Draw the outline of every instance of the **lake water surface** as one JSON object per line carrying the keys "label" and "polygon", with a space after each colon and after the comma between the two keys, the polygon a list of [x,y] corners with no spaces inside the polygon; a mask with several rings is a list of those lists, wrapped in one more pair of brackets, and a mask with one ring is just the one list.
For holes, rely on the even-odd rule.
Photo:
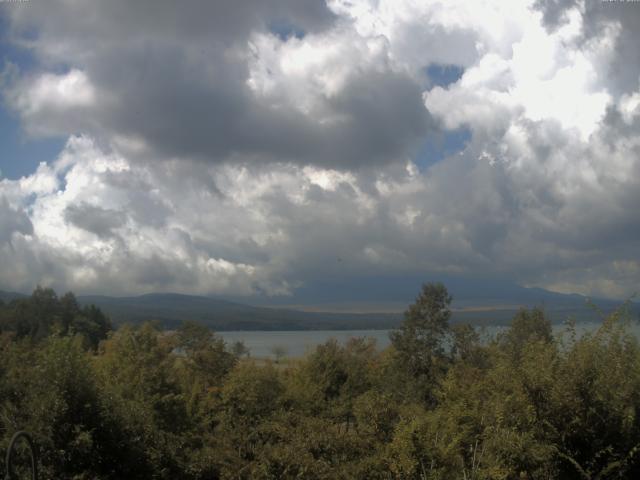
{"label": "lake water surface", "polygon": [[351,338],[358,338],[363,337],[375,339],[378,348],[383,349],[389,345],[389,330],[324,330],[320,331],[239,331],[217,332],[228,344],[241,340],[250,351],[252,357],[273,357],[272,350],[276,347],[283,347],[287,357],[300,357],[332,338],[336,339],[339,343],[344,344]]}
{"label": "lake water surface", "polygon": [[[336,339],[339,343],[345,344],[349,338],[357,337],[373,338],[380,349],[386,348],[390,343],[389,336],[390,330],[324,330],[320,331],[239,331],[217,332],[228,344],[241,340],[249,350],[251,357],[274,358],[273,349],[277,347],[283,348],[286,357],[300,357],[313,350],[317,346],[332,338]],[[486,326],[479,330],[481,337],[486,340],[494,336],[507,327],[501,326]],[[581,323],[576,326],[576,331],[578,335],[594,330],[601,324],[597,323]],[[640,339],[640,324],[632,323],[629,329]],[[554,333],[559,334],[567,328],[563,325],[553,325]]]}

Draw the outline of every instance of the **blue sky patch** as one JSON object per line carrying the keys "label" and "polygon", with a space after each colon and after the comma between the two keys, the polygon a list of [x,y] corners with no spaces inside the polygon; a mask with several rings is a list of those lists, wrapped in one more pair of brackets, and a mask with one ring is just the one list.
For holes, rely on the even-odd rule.
{"label": "blue sky patch", "polygon": [[464,68],[461,66],[448,64],[450,65],[437,64],[433,63],[426,68],[426,73],[428,77],[431,87],[436,86],[440,86],[444,88],[460,79],[464,72]]}
{"label": "blue sky patch", "polygon": [[303,39],[306,33],[303,29],[296,26],[290,22],[285,20],[277,20],[270,23],[268,27],[270,32],[274,34],[279,37],[283,41],[287,41],[289,38],[294,37],[298,39]]}
{"label": "blue sky patch", "polygon": [[[16,179],[33,173],[41,161],[52,162],[64,147],[66,139],[61,137],[46,139],[30,139],[21,128],[19,117],[8,109],[0,95],[0,178]],[[16,65],[21,72],[28,71],[35,67],[36,61],[28,50],[12,46],[6,37],[7,27],[6,21],[0,13],[0,71],[4,70],[5,66],[9,63]]]}
{"label": "blue sky patch", "polygon": [[16,179],[33,173],[40,162],[45,161],[49,163],[57,157],[64,147],[66,139],[60,137],[48,139],[29,139],[21,129],[17,118],[11,114],[0,103],[0,178]]}
{"label": "blue sky patch", "polygon": [[8,38],[9,28],[7,20],[2,14],[2,10],[0,7],[0,70],[4,69],[6,62],[10,62],[19,66],[20,70],[24,72],[33,69],[37,64],[36,60],[32,54],[28,49],[18,47],[10,43]]}
{"label": "blue sky patch", "polygon": [[442,133],[431,136],[426,140],[420,148],[414,160],[420,171],[423,172],[433,165],[448,157],[464,150],[471,139],[473,133],[467,128],[463,127],[455,130],[443,131]]}

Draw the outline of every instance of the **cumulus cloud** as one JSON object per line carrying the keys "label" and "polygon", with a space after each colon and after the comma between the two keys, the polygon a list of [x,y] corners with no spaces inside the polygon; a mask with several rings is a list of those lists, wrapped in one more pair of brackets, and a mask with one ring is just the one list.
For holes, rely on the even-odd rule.
{"label": "cumulus cloud", "polygon": [[29,133],[36,135],[64,135],[79,128],[88,121],[86,119],[98,105],[96,93],[86,74],[80,70],[74,69],[60,75],[44,73],[32,78],[25,79],[8,91],[6,96],[8,101],[21,115],[27,127]]}
{"label": "cumulus cloud", "polygon": [[[287,295],[315,279],[348,275],[483,274],[565,291],[625,296],[640,282],[640,217],[636,212],[640,199],[640,48],[635,24],[640,8],[582,1],[493,2],[392,0],[227,2],[194,2],[177,10],[171,2],[64,2],[60,0],[9,11],[11,39],[34,53],[38,67],[4,75],[3,98],[19,114],[25,131],[34,136],[65,135],[70,139],[56,161],[19,180],[0,180],[0,261],[12,267],[0,271],[0,285],[26,290],[39,281],[84,291],[123,293],[168,290],[199,293]],[[463,128],[472,138],[459,151],[426,168],[417,157],[422,144]],[[453,65],[462,75],[449,84],[436,86],[427,73],[433,65]]]}
{"label": "cumulus cloud", "polygon": [[[252,293],[285,294],[306,275],[333,273],[338,267],[337,258],[341,255],[356,269],[367,268],[368,264],[387,266],[395,258],[407,266],[411,260],[394,245],[386,245],[380,234],[392,238],[397,211],[379,218],[379,198],[364,191],[355,175],[338,171],[281,164],[255,171],[243,166],[208,167],[197,163],[185,170],[183,162],[165,163],[158,167],[128,161],[118,155],[103,153],[89,138],[71,139],[65,151],[51,169],[43,169],[27,179],[13,182],[5,180],[6,188],[16,187],[15,200],[29,211],[34,224],[33,230],[20,232],[13,242],[21,247],[24,257],[16,256],[15,251],[6,250],[3,262],[23,263],[24,268],[34,268],[22,277],[38,276],[43,264],[26,258],[38,251],[37,260],[55,266],[58,283],[81,289],[109,289],[120,293],[153,289],[227,293]],[[48,178],[52,171],[59,176],[59,181],[39,190],[34,199],[28,186],[44,182],[39,177]],[[15,279],[9,270],[3,272],[3,282],[14,285]],[[146,215],[140,215],[137,205],[143,203]],[[344,215],[334,215],[339,209]]]}
{"label": "cumulus cloud", "polygon": [[28,235],[32,233],[33,227],[29,218],[24,211],[15,209],[10,206],[6,198],[2,198],[0,205],[0,244],[6,244],[10,241],[14,234]]}

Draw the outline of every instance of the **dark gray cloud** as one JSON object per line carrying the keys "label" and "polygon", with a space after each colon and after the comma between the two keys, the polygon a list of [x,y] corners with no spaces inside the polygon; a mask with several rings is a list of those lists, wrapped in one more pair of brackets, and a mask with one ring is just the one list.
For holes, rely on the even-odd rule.
{"label": "dark gray cloud", "polygon": [[64,210],[64,219],[75,226],[102,237],[109,237],[114,235],[114,230],[123,226],[126,221],[126,216],[123,212],[109,209],[105,209],[98,206],[82,203],[78,205],[70,205]]}
{"label": "dark gray cloud", "polygon": [[[627,1],[613,1],[587,0],[583,2],[584,8],[583,16],[584,20],[581,43],[586,46],[590,40],[602,34],[605,29],[613,27],[617,32],[613,53],[608,59],[607,72],[608,86],[618,94],[636,91],[640,83],[640,36],[637,31],[640,23],[640,9],[637,2]],[[535,5],[543,14],[543,18],[549,29],[554,30],[568,21],[567,13],[582,3],[577,0],[537,0]]]}
{"label": "dark gray cloud", "polygon": [[13,234],[18,233],[25,235],[31,235],[33,232],[33,226],[28,216],[24,210],[12,208],[5,197],[0,196],[0,245],[10,242]]}
{"label": "dark gray cloud", "polygon": [[576,0],[536,0],[533,6],[543,12],[543,21],[549,28],[554,29],[561,25],[567,21],[566,14],[568,10],[577,6],[579,2]]}
{"label": "dark gray cloud", "polygon": [[619,28],[619,34],[616,40],[613,57],[609,59],[610,63],[607,73],[608,83],[611,89],[617,93],[627,93],[637,91],[640,84],[640,36],[638,30],[640,23],[640,9],[637,2],[586,2],[585,21],[585,35],[587,39],[599,34],[604,29],[613,24]]}
{"label": "dark gray cloud", "polygon": [[[52,53],[59,48],[70,50],[85,50],[88,57],[96,53],[87,47],[101,47],[107,50],[115,44],[121,45],[138,41],[156,40],[162,43],[185,39],[196,42],[200,39],[207,41],[214,39],[221,43],[231,44],[241,41],[255,28],[266,28],[274,21],[287,21],[305,31],[315,33],[329,27],[335,20],[335,16],[327,7],[325,3],[314,0],[252,0],[240,2],[232,0],[221,0],[214,2],[203,0],[190,0],[177,4],[170,0],[142,0],[134,3],[123,0],[118,0],[97,4],[84,0],[76,1],[55,0],[47,3],[37,2],[25,9],[12,9],[9,13],[13,18],[13,33],[29,39],[58,40],[63,45],[51,45],[44,51]],[[98,45],[82,44],[83,40],[97,40],[105,41]]]}
{"label": "dark gray cloud", "polygon": [[[147,158],[193,158],[214,162],[228,161],[239,156],[246,160],[310,163],[344,168],[395,161],[410,152],[431,126],[428,114],[420,104],[421,86],[407,74],[360,63],[360,58],[345,58],[356,72],[336,95],[322,100],[313,110],[302,113],[295,104],[273,106],[269,99],[257,96],[247,85],[250,75],[248,63],[253,56],[267,53],[251,50],[252,34],[268,35],[272,22],[286,21],[313,36],[335,26],[336,18],[322,1],[274,1],[264,2],[188,2],[179,6],[172,2],[107,2],[98,6],[86,1],[36,4],[33,9],[15,10],[12,26],[14,39],[28,46],[55,71],[73,68],[88,97],[83,103],[45,100],[36,94],[47,89],[31,86],[32,96],[24,95],[25,84],[17,85],[9,95],[9,100],[23,116],[26,126],[35,134],[69,134],[84,132],[103,138],[133,139],[144,143]],[[320,111],[341,120],[335,122],[319,122]]]}

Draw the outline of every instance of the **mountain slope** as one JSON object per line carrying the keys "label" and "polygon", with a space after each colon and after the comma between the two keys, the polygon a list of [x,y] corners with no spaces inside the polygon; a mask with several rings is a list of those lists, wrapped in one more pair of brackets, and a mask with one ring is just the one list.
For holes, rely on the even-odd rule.
{"label": "mountain slope", "polygon": [[[82,304],[96,304],[117,324],[157,321],[166,328],[174,328],[186,320],[193,320],[207,325],[216,330],[320,330],[343,329],[384,329],[396,327],[402,319],[402,311],[414,300],[410,298],[395,302],[395,313],[341,313],[323,311],[323,307],[330,311],[331,305],[320,303],[313,309],[303,311],[276,305],[269,308],[216,298],[170,293],[156,293],[137,296],[115,297],[97,295],[79,296],[78,301]],[[601,315],[588,305],[587,298],[580,295],[567,295],[536,288],[525,288],[512,284],[488,282],[483,285],[473,281],[454,281],[450,279],[445,283],[454,296],[452,322],[466,322],[478,325],[493,325],[508,324],[519,307],[542,306],[554,323],[560,323],[572,316],[578,321],[598,321]],[[379,295],[381,299],[409,297],[407,291],[416,291],[415,282],[410,288],[406,280],[404,285],[390,284],[391,296]],[[620,302],[608,300],[595,300],[595,304],[606,313],[619,306]],[[0,291],[0,299],[6,302],[26,296],[20,293]],[[635,302],[631,307],[632,315],[637,318],[640,306]],[[394,310],[378,310],[371,308],[358,311],[377,311],[394,312]],[[377,286],[371,284],[373,291],[377,291]],[[354,292],[354,297],[358,299],[358,292]]]}
{"label": "mountain slope", "polygon": [[150,294],[133,297],[79,296],[78,300],[84,304],[95,304],[108,314],[116,323],[129,322],[136,323],[148,320],[157,320],[166,327],[173,328],[185,320],[191,320],[203,323],[217,330],[300,330],[323,329],[364,329],[389,328],[397,325],[400,319],[400,314],[342,314],[303,312],[294,310],[258,307],[206,297],[169,293],[167,294]]}
{"label": "mountain slope", "polygon": [[[371,329],[392,328],[398,325],[402,319],[402,313],[341,313],[300,311],[291,309],[258,307],[214,298],[169,293],[165,294],[151,294],[133,297],[80,296],[79,301],[84,304],[92,303],[100,307],[117,323],[128,322],[136,323],[155,319],[168,328],[174,328],[185,320],[193,320],[207,325],[216,330],[320,330],[343,329]],[[513,316],[521,306],[527,307],[542,306],[554,323],[560,323],[573,316],[577,321],[598,321],[601,315],[589,305],[584,297],[577,295],[567,296],[541,290],[530,293],[530,301],[521,297],[518,302],[509,298],[497,299],[502,303],[491,305],[454,307],[452,323],[466,322],[478,325],[489,325],[508,324]],[[619,306],[618,302],[604,301],[597,306],[604,312],[609,312]],[[638,314],[638,304],[633,304],[634,316]]]}
{"label": "mountain slope", "polygon": [[27,297],[28,296],[20,293],[4,291],[0,290],[0,300],[6,303],[8,303],[13,300]]}

